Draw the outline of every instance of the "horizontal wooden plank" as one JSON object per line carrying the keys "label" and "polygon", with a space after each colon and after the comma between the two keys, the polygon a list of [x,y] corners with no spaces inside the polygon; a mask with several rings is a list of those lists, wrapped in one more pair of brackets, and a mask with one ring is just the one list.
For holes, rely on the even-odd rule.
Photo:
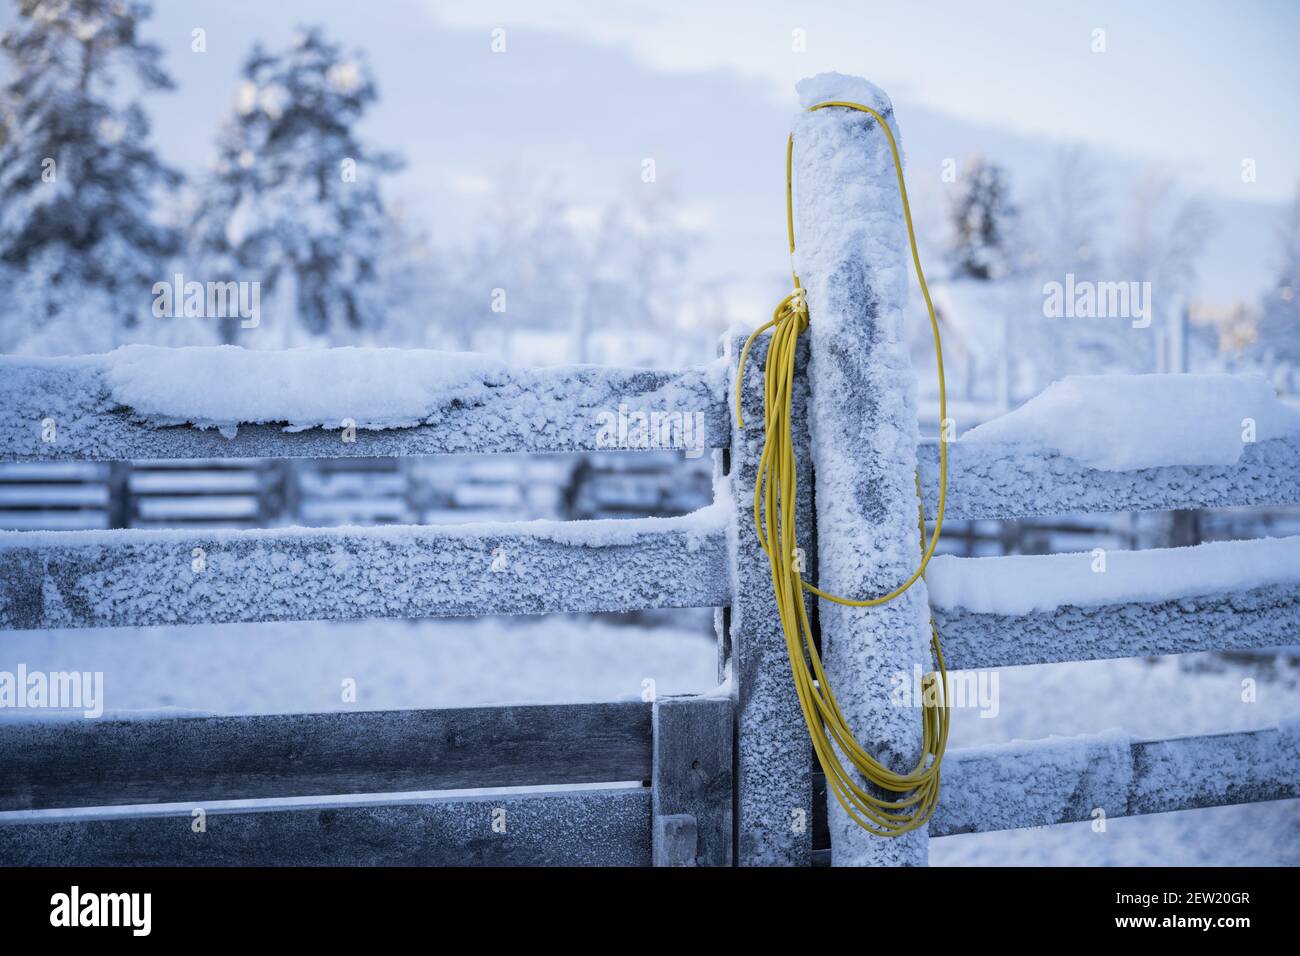
{"label": "horizontal wooden plank", "polygon": [[[1115,472],[1090,468],[1055,452],[1015,445],[957,441],[949,445],[949,473],[946,517],[955,519],[1010,518],[1045,515],[1211,508],[1300,503],[1300,438],[1291,437],[1244,445],[1240,460],[1232,466],[1177,466]],[[928,516],[935,513],[939,480],[939,447],[929,441],[918,447],[918,466]]]}
{"label": "horizontal wooden plank", "polygon": [[[0,866],[248,865],[413,866],[446,865],[518,866],[522,865],[641,866],[650,864],[650,788],[638,787],[451,798],[383,796],[379,799],[320,800],[307,803],[176,805],[103,809],[99,811],[41,811],[0,813]],[[202,832],[196,832],[196,808],[204,811]]]}
{"label": "horizontal wooden plank", "polygon": [[0,532],[0,629],[424,617],[467,615],[618,611],[665,607],[706,607],[727,604],[731,598],[724,510],[713,506],[680,518],[359,528],[202,531]]}
{"label": "horizontal wooden plank", "polygon": [[9,810],[404,791],[648,780],[651,772],[651,705],[638,702],[590,704],[276,715],[0,722],[0,812]]}
{"label": "horizontal wooden plank", "polygon": [[1018,615],[981,614],[959,609],[934,608],[934,617],[950,669],[973,669],[1033,664],[1273,647],[1300,642],[1300,585],[1289,584],[1148,603],[1133,603],[1096,607],[1063,607],[1052,611]]}
{"label": "horizontal wooden plank", "polygon": [[[243,424],[231,438],[216,430],[144,419],[116,398],[103,355],[51,360],[0,355],[0,461],[38,462],[82,460],[281,458],[358,458],[469,452],[538,452],[589,451],[608,446],[601,438],[601,416],[627,413],[698,415],[704,429],[699,447],[725,447],[730,440],[725,377],[714,365],[673,371],[589,366],[501,369],[468,396],[457,396],[444,407],[432,409],[426,422],[408,427],[356,430],[356,441],[344,441],[342,430],[314,427],[289,433],[277,424]],[[43,420],[55,423],[54,442],[43,441]],[[330,382],[314,382],[313,388],[328,389]]]}
{"label": "horizontal wooden plank", "polygon": [[976,558],[941,556],[932,560],[927,577],[932,610],[950,668],[963,669],[1287,645],[1300,639],[1300,536],[1205,543],[1191,547],[1046,555],[1012,555]]}
{"label": "horizontal wooden plank", "polygon": [[1300,797],[1300,725],[1290,723],[1282,728],[1137,742],[1121,733],[1050,739],[951,752],[944,761],[940,802],[930,823],[930,835],[937,836],[1041,826],[1096,819],[1097,811],[1115,817]]}

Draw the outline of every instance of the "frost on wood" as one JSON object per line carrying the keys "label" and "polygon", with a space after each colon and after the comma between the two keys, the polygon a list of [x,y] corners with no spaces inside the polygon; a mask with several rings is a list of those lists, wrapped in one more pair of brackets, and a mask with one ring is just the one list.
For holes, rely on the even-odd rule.
{"label": "frost on wood", "polygon": [[1286,437],[1300,439],[1300,410],[1282,404],[1274,389],[1261,376],[1218,374],[1071,375],[1053,384],[1019,408],[979,426],[962,436],[962,443],[1013,443],[1042,450],[1053,450],[1088,467],[1108,471],[1130,471],[1163,466],[1234,465],[1248,444]]}
{"label": "frost on wood", "polygon": [[650,790],[639,787],[447,798],[387,794],[274,801],[205,801],[207,830],[199,840],[190,830],[193,804],[49,811],[22,811],[0,815],[0,865],[313,865],[644,866],[650,864]]}
{"label": "frost on wood", "polygon": [[1017,555],[969,558],[938,556],[931,561],[927,576],[933,608],[937,610],[963,609],[982,614],[1016,615],[1052,611],[1065,606],[1086,607],[1176,600],[1181,598],[1227,593],[1272,585],[1300,585],[1300,536],[1206,543],[1194,546],[1133,551],[1116,550],[1048,555]]}
{"label": "frost on wood", "polygon": [[[133,345],[104,355],[52,359],[0,357],[0,400],[8,413],[0,422],[0,461],[233,457],[366,457],[468,452],[593,450],[610,445],[601,436],[601,425],[625,411],[634,420],[639,413],[671,424],[681,415],[702,426],[702,441],[682,442],[681,447],[725,447],[730,435],[726,414],[727,370],[719,364],[677,371],[587,366],[518,368],[466,353],[357,348],[260,352],[229,347],[169,349]],[[356,426],[355,442],[343,440],[348,422]]]}
{"label": "frost on wood", "polygon": [[[1165,466],[1123,472],[1091,468],[1056,451],[1015,443],[977,443],[964,440],[949,444],[949,475],[946,517],[950,519],[1010,518],[1026,516],[1229,507],[1300,502],[1300,437],[1279,437],[1244,445],[1240,458],[1234,464]],[[935,514],[939,481],[939,451],[937,443],[926,442],[917,451],[927,515]]]}
{"label": "frost on wood", "polygon": [[1210,543],[1184,548],[1106,552],[1104,573],[1092,553],[984,558],[937,557],[930,563],[929,579],[933,610],[950,668],[958,669],[1277,646],[1292,643],[1300,623],[1300,537]]}
{"label": "frost on wood", "polygon": [[324,620],[530,613],[616,611],[658,607],[709,607],[730,602],[725,508],[713,506],[680,518],[562,522],[545,521],[475,525],[233,531],[0,532],[0,627],[11,629],[302,620]]}
{"label": "frost on wood", "polygon": [[943,791],[929,830],[935,836],[1048,825],[1106,817],[1111,817],[1290,798],[1300,795],[1300,758],[1294,726],[1280,729],[1136,742],[1119,733],[1048,739],[954,751],[945,759]]}
{"label": "frost on wood", "polygon": [[[793,126],[797,204],[797,268],[807,290],[810,316],[811,433],[816,470],[818,585],[835,594],[854,596],[885,594],[913,571],[919,559],[914,482],[917,436],[915,382],[903,329],[908,290],[905,228],[896,174],[887,139],[873,116],[835,107],[798,114]],[[849,724],[863,746],[896,771],[910,770],[917,762],[922,734],[913,710],[891,706],[886,674],[911,673],[915,663],[929,669],[925,586],[922,582],[881,608],[848,608],[822,601],[819,610],[828,677]],[[835,865],[921,864],[926,858],[924,830],[886,841],[866,834],[833,800],[829,810]],[[883,92],[861,79],[824,73],[797,85],[803,107],[831,100],[857,101],[894,122],[892,106]]]}
{"label": "frost on wood", "polygon": [[1064,606],[1048,612],[1013,615],[978,613],[960,609],[935,609],[935,617],[948,667],[954,670],[1187,653],[1215,650],[1268,648],[1295,643],[1300,632],[1300,584],[1285,584],[1143,603],[1127,603],[1094,607]]}
{"label": "frost on wood", "polygon": [[[804,866],[810,864],[812,824],[811,746],[792,681],[785,638],[775,603],[768,557],[761,547],[754,526],[752,504],[763,440],[763,373],[770,337],[758,338],[750,353],[742,397],[745,426],[733,425],[730,472],[714,496],[735,510],[730,529],[734,557],[730,630],[721,634],[727,655],[724,676],[736,692],[736,860],[739,865]],[[805,545],[808,574],[815,577],[816,567],[806,407],[808,398],[806,377],[798,376],[794,386],[792,431],[798,469],[797,524]],[[733,369],[746,335],[730,335],[723,342]],[[808,354],[806,341],[799,342],[797,365],[804,367]]]}

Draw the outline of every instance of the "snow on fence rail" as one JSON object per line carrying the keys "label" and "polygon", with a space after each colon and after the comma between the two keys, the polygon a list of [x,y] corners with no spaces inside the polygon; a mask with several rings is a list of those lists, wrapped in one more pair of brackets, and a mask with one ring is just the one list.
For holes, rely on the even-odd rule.
{"label": "snow on fence rail", "polygon": [[[656,441],[691,450],[725,447],[730,438],[724,369],[719,363],[676,371],[588,366],[521,368],[466,354],[390,349],[338,349],[261,352],[224,347],[171,349],[132,345],[104,355],[64,358],[0,357],[0,461],[298,457],[303,458],[374,457],[483,452],[560,452],[625,447],[661,447]],[[642,414],[652,429],[640,432]]]}
{"label": "snow on fence rail", "polygon": [[[723,362],[676,371],[592,367],[516,368],[473,357],[419,351],[408,361],[399,350],[344,349],[305,351],[276,365],[272,352],[238,356],[227,347],[167,350],[136,346],[105,355],[52,359],[0,356],[0,405],[9,411],[0,421],[0,462],[87,461],[157,458],[376,457],[466,452],[579,451],[618,447],[620,424],[625,447],[639,447],[636,415],[654,416],[669,444],[695,449],[730,447],[732,435],[728,403],[729,371]],[[1282,434],[1247,444],[1236,461],[1109,470],[1077,461],[1060,450],[1022,442],[961,440],[950,444],[949,518],[1002,518],[1069,513],[1243,506],[1300,502],[1300,435]],[[938,445],[929,440],[918,447],[919,468],[928,508],[933,512],[938,488]],[[254,395],[220,398],[223,384],[244,381]],[[292,396],[290,386],[304,377],[311,382],[311,401]],[[411,390],[400,387],[411,376],[426,376],[433,384]],[[356,422],[355,441],[345,441],[344,420]]]}
{"label": "snow on fence rail", "polygon": [[0,629],[382,618],[636,610],[666,607],[714,607],[731,602],[725,508],[715,505],[679,518],[559,522],[544,521],[446,526],[392,526],[365,528],[204,531],[0,532]]}
{"label": "snow on fence rail", "polygon": [[[1113,471],[1090,467],[1055,450],[1015,443],[974,443],[960,440],[949,444],[949,478],[946,517],[955,520],[1025,517],[1070,514],[1212,508],[1300,503],[1300,436],[1284,436],[1244,446],[1240,458],[1232,464],[1173,465]],[[937,442],[923,442],[918,448],[918,466],[928,515],[935,511],[939,483],[939,450]]]}
{"label": "snow on fence rail", "polygon": [[927,576],[932,606],[950,668],[965,669],[1276,646],[1293,642],[1300,631],[1300,537],[1207,543],[1193,547],[1139,551],[975,558],[936,557]]}

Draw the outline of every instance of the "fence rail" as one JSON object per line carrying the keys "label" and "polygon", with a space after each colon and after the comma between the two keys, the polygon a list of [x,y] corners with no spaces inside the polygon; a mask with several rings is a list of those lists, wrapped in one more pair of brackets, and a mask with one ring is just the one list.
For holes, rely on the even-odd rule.
{"label": "fence rail", "polygon": [[[620,406],[637,411],[702,415],[704,447],[726,447],[730,433],[724,377],[719,367],[707,366],[673,371],[585,366],[504,369],[482,384],[481,394],[432,410],[426,423],[406,427],[356,430],[356,441],[344,441],[339,428],[286,431],[276,424],[245,424],[229,438],[216,429],[147,421],[115,398],[103,355],[68,359],[32,359],[0,355],[0,406],[7,410],[0,422],[0,462],[93,461],[165,458],[326,458],[407,456],[471,452],[547,452],[592,451],[609,446],[601,440],[599,423],[602,413],[617,415]],[[54,441],[43,440],[47,418],[55,424]]]}
{"label": "fence rail", "polygon": [[0,781],[0,811],[276,797],[515,786],[523,782],[540,785],[647,780],[651,775],[652,745],[651,704],[620,703],[213,717],[0,722],[0,754],[6,771]]}
{"label": "fence rail", "polygon": [[1123,735],[1057,738],[953,752],[944,763],[943,796],[930,824],[930,835],[938,836],[1049,825],[1094,819],[1100,809],[1108,818],[1300,797],[1300,728],[1291,724],[1284,728],[1135,742]]}
{"label": "fence rail", "polygon": [[[1231,466],[1169,466],[1128,471],[1109,471],[1091,468],[1057,453],[1029,446],[956,441],[949,446],[949,476],[946,516],[953,519],[1010,518],[1048,515],[1212,508],[1300,503],[1300,438],[1291,436],[1244,445],[1240,459]],[[918,467],[928,514],[934,514],[939,481],[939,445],[924,441],[918,448]]]}
{"label": "fence rail", "polygon": [[1235,592],[1179,598],[1155,602],[1082,607],[1071,606],[1023,615],[980,614],[960,609],[935,609],[935,620],[942,638],[947,665],[954,669],[991,668],[1035,664],[1276,647],[1294,643],[1300,634],[1300,584],[1281,584]]}
{"label": "fence rail", "polygon": [[[321,865],[726,865],[732,858],[732,705],[728,698],[670,697],[653,702],[237,717],[148,718],[129,720],[0,723],[0,758],[7,770],[0,784],[0,865]],[[448,793],[491,788],[548,787],[551,792]]]}
{"label": "fence rail", "polygon": [[[194,833],[194,805],[183,805],[66,812],[20,823],[0,820],[0,860],[7,865],[45,866],[202,865],[464,866],[468,865],[647,866],[651,861],[651,797],[649,789],[637,787],[544,794],[516,794],[455,798],[386,796],[377,801],[329,800],[256,806],[217,804],[203,806],[205,832]],[[504,821],[504,832],[492,831],[493,816]]]}
{"label": "fence rail", "polygon": [[731,602],[725,512],[713,507],[679,518],[569,522],[546,521],[471,525],[233,531],[0,532],[0,629],[176,624],[620,611],[670,607],[713,607]]}

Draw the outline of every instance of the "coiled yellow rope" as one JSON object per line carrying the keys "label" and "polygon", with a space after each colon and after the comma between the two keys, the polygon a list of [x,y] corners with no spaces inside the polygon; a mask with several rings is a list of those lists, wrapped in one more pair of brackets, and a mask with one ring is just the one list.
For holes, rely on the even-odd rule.
{"label": "coiled yellow rope", "polygon": [[[795,290],[778,304],[772,319],[755,330],[742,349],[736,383],[736,415],[742,428],[741,389],[749,349],[760,334],[773,328],[765,369],[764,419],[765,435],[754,499],[755,530],[770,562],[773,584],[797,693],[817,758],[840,805],[864,829],[881,836],[897,836],[925,825],[937,802],[940,788],[940,767],[947,741],[950,717],[945,666],[937,632],[931,617],[931,641],[938,672],[926,674],[922,687],[922,754],[914,770],[899,774],[874,759],[854,738],[832,692],[813,639],[803,594],[804,589],[835,603],[855,607],[878,606],[901,595],[922,577],[938,543],[946,501],[947,449],[942,427],[940,436],[941,488],[933,533],[927,543],[918,477],[918,511],[922,557],[914,573],[895,589],[877,598],[853,599],[833,595],[802,579],[797,556],[796,501],[796,467],[791,428],[791,405],[797,341],[810,322],[807,301],[797,273],[792,269]],[[884,131],[892,153],[915,271],[927,306],[936,349],[941,421],[946,421],[946,398],[938,322],[921,266],[899,152],[890,127],[876,110],[855,102],[828,101],[809,108],[843,107],[872,115]],[[790,252],[795,251],[792,191],[793,135],[789,136],[786,154],[786,203]],[[869,784],[899,798],[890,800],[862,787],[840,760],[841,752]]]}

